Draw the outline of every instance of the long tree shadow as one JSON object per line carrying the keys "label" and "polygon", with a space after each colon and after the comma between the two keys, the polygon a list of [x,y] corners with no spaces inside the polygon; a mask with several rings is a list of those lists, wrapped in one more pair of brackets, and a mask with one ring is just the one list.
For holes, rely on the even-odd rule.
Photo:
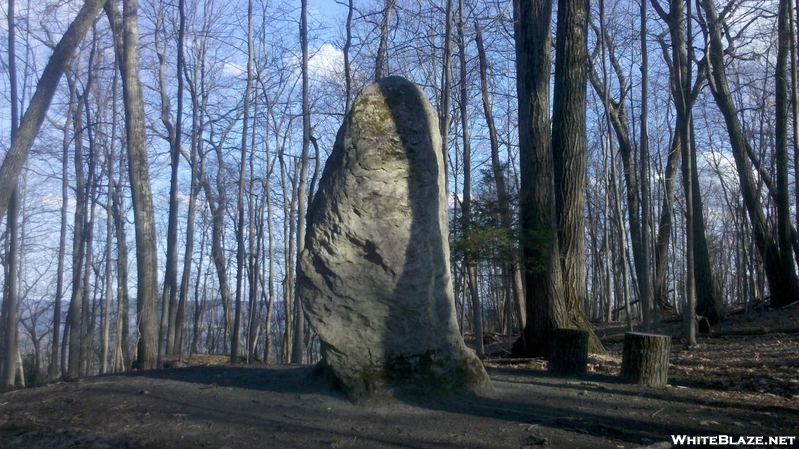
{"label": "long tree shadow", "polygon": [[[444,179],[440,165],[443,160],[433,134],[439,131],[426,123],[407,123],[408,117],[423,122],[426,100],[420,90],[414,95],[399,96],[379,84],[386,100],[408,160],[408,198],[411,210],[411,237],[406,251],[404,269],[392,294],[392,298],[400,298],[409,291],[434,292],[434,304],[420,304],[420,320],[413,322],[401,308],[392,308],[389,313],[385,339],[388,344],[384,349],[387,361],[395,353],[394,343],[400,349],[414,328],[425,329],[433,328],[444,332],[458,332],[449,266],[449,251],[446,214],[440,213]],[[606,415],[597,411],[579,410],[571,406],[560,406],[557,395],[535,403],[497,398],[489,398],[466,395],[455,398],[405,395],[400,392],[399,399],[426,408],[475,416],[497,418],[527,423],[539,423],[543,425],[639,443],[648,440],[662,439],[672,434],[709,435],[714,433],[708,429],[684,424],[668,424],[610,414]],[[673,401],[678,398],[666,394],[656,395],[659,400]],[[632,394],[619,387],[618,394]],[[429,342],[433,348],[440,342]],[[601,379],[606,382],[616,379]]]}
{"label": "long tree shadow", "polygon": [[[391,294],[392,300],[407,301],[401,304],[389,300],[389,311],[385,328],[383,353],[384,360],[391,361],[404,351],[409,340],[420,346],[417,333],[423,331],[435,337],[422,350],[456,351],[460,348],[449,347],[448,332],[457,331],[448,259],[449,255],[448,236],[445,232],[447,217],[440,212],[442,197],[440,167],[443,158],[436,151],[432,127],[427,118],[409,111],[423,111],[427,100],[419,94],[397,96],[395,92],[383,91],[395,124],[408,118],[408,114],[421,122],[408,126],[396,126],[408,163],[408,199],[411,218],[409,243],[405,251],[403,269]],[[559,384],[555,387],[548,381],[550,375],[520,370],[518,382],[537,388],[535,397],[519,397],[511,395],[530,390],[510,387],[516,380],[503,380],[502,390],[491,398],[466,393],[450,396],[432,394],[438,390],[450,393],[449,372],[438,378],[428,377],[431,382],[420,389],[424,394],[403,394],[402,390],[395,398],[407,404],[430,410],[488,419],[495,419],[522,424],[531,424],[639,444],[646,441],[662,440],[673,434],[696,435],[715,435],[717,431],[683,420],[677,423],[653,420],[650,414],[621,414],[607,411],[614,405],[608,398],[596,399],[593,404],[575,399],[565,399],[562,390],[577,389],[606,395],[641,396],[622,387]],[[199,367],[154,371],[135,372],[130,375],[281,393],[316,394],[331,396],[346,402],[344,394],[330,389],[327,383],[310,375],[312,367],[272,368]],[[656,400],[689,403],[688,399],[647,391],[646,395]],[[420,372],[412,372],[418,365],[397,378],[400,384]],[[612,386],[616,380],[602,377],[596,380]],[[258,425],[259,419],[241,416],[235,419],[253,419],[252,425]],[[408,317],[408,310],[414,307],[420,312]],[[757,409],[758,413],[771,413],[771,409]],[[730,407],[728,403],[718,403],[715,407]],[[501,371],[506,377],[515,377],[512,373]],[[432,295],[433,302],[424,300]],[[750,434],[757,434],[752,426]]]}

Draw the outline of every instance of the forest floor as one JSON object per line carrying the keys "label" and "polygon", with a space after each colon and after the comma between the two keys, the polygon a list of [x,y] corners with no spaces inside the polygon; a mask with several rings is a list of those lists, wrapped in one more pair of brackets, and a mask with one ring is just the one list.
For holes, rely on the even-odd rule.
{"label": "forest floor", "polygon": [[[731,316],[709,336],[699,336],[699,344],[688,352],[679,337],[673,340],[668,387],[654,388],[623,384],[616,380],[621,360],[621,343],[608,344],[609,354],[590,358],[589,374],[571,379],[547,374],[544,361],[509,366],[487,363],[496,391],[493,397],[428,398],[424,400],[387,399],[357,406],[309,375],[311,366],[235,366],[224,364],[224,356],[196,356],[188,367],[92,377],[75,382],[62,382],[0,394],[0,448],[404,448],[599,448],[672,447],[672,435],[707,436],[799,436],[799,328],[799,306],[788,310]],[[624,325],[597,327],[597,334],[613,342]],[[679,322],[666,323],[660,331],[680,335]]]}

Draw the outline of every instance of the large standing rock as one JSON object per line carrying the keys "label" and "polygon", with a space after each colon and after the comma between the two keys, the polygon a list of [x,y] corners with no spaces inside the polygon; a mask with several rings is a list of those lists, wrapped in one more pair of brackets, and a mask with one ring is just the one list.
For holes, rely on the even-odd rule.
{"label": "large standing rock", "polygon": [[481,362],[464,344],[457,327],[453,290],[450,274],[445,178],[436,115],[422,90],[404,78],[390,76],[366,88],[356,100],[339,131],[334,148],[327,161],[318,190],[308,210],[308,222],[305,247],[299,262],[298,285],[306,316],[320,337],[323,365],[355,400],[379,391],[399,391],[413,393],[468,391],[483,392],[492,388]]}

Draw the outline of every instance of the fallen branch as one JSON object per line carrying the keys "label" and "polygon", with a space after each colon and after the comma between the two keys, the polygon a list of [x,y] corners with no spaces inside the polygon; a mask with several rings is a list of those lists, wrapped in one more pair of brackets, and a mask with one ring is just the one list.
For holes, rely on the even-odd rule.
{"label": "fallen branch", "polygon": [[624,333],[620,333],[602,337],[600,340],[603,343],[613,344],[617,343],[621,343],[624,341],[625,335]]}
{"label": "fallen branch", "polygon": [[794,333],[799,333],[799,326],[784,326],[782,327],[775,327],[773,328],[767,327],[734,329],[726,331],[722,331],[712,332],[711,337],[735,336],[751,336],[772,334],[779,333],[785,333],[789,334]]}
{"label": "fallen branch", "polygon": [[536,361],[543,361],[543,358],[500,358],[498,359],[486,359],[482,361],[484,365],[487,364],[511,365],[514,364],[524,364]]}

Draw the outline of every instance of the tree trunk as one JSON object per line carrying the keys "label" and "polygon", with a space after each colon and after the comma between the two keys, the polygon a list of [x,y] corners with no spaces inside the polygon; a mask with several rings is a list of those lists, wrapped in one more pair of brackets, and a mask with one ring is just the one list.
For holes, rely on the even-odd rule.
{"label": "tree trunk", "polygon": [[[476,42],[478,51],[481,85],[482,102],[488,130],[491,153],[491,167],[497,193],[500,218],[502,227],[508,232],[509,237],[513,235],[512,213],[510,207],[510,197],[505,180],[505,175],[502,168],[499,155],[499,141],[489,98],[487,76],[487,61],[483,44],[481,28],[478,21],[475,21]],[[513,291],[513,299],[519,318],[519,329],[525,329],[526,317],[524,313],[524,298],[523,283],[521,273],[521,263],[518,250],[514,248],[506,267],[511,279]]]}
{"label": "tree trunk", "polygon": [[[175,311],[174,326],[170,328],[169,334],[172,338],[171,353],[182,356],[185,315],[189,277],[191,269],[191,262],[193,251],[194,216],[196,204],[197,190],[195,186],[196,181],[194,164],[197,160],[194,152],[195,148],[193,145],[190,164],[192,164],[191,171],[189,210],[187,214],[186,243],[177,310]],[[177,49],[177,104],[175,132],[179,150],[182,137],[183,98],[184,88],[184,80],[183,73],[185,66],[184,46],[186,22],[185,5],[185,0],[178,0],[179,23]]]}
{"label": "tree trunk", "polygon": [[442,63],[442,72],[441,99],[439,113],[439,128],[442,140],[442,152],[445,175],[445,179],[448,179],[449,169],[449,155],[448,151],[449,143],[450,119],[451,83],[451,51],[453,12],[453,0],[446,0],[446,20],[443,46]]}
{"label": "tree trunk", "polygon": [[348,0],[348,10],[345,28],[346,36],[344,45],[342,49],[344,64],[345,90],[345,104],[344,117],[349,112],[353,98],[351,66],[350,51],[352,43],[352,21],[354,10],[354,0]]}
{"label": "tree trunk", "polygon": [[568,319],[564,302],[556,217],[552,154],[550,146],[549,109],[549,86],[551,38],[549,28],[551,20],[552,4],[547,0],[516,0],[514,4],[519,132],[520,178],[520,207],[521,241],[525,267],[525,285],[527,324],[525,328],[526,355],[530,357],[545,356],[548,348],[548,330],[566,326]]}
{"label": "tree trunk", "polygon": [[143,369],[152,369],[157,367],[158,352],[157,287],[157,257],[155,224],[149,173],[149,165],[146,142],[142,96],[138,75],[139,69],[138,55],[139,41],[137,21],[138,0],[124,0],[121,17],[112,0],[107,0],[106,11],[114,33],[115,46],[120,62],[119,67],[122,78],[128,157],[128,166],[131,188],[136,238],[137,272],[137,323],[140,336],[137,351],[137,365]]}
{"label": "tree trunk", "polygon": [[19,312],[18,284],[19,240],[19,190],[17,186],[11,196],[7,213],[7,231],[9,235],[9,243],[6,258],[7,267],[4,285],[5,291],[5,299],[3,303],[3,317],[1,321],[4,327],[4,339],[3,386],[4,390],[14,389],[18,365],[18,334]]}
{"label": "tree trunk", "polygon": [[[471,145],[469,131],[468,114],[467,110],[469,97],[467,88],[466,67],[466,43],[464,35],[464,1],[460,0],[459,4],[458,31],[458,39],[460,74],[460,109],[463,144],[463,198],[461,202],[461,220],[464,238],[469,239],[471,220]],[[480,358],[484,358],[482,311],[482,307],[478,293],[475,261],[470,253],[474,251],[471,247],[467,247],[464,262],[471,301],[476,354]]]}
{"label": "tree trunk", "polygon": [[[3,348],[4,352],[3,369],[3,390],[9,390],[14,388],[17,364],[19,307],[18,291],[19,233],[19,182],[15,180],[9,203],[7,218],[7,232],[9,236],[9,244],[5,259],[6,271],[3,285],[5,289],[1,322],[4,327]],[[17,90],[15,39],[15,0],[8,0],[8,54],[11,113],[11,145],[13,146],[18,131],[19,101]]]}
{"label": "tree trunk", "polygon": [[585,266],[585,203],[587,152],[586,127],[587,33],[589,9],[587,0],[558,0],[556,52],[551,145],[553,158],[556,212],[564,302],[570,325],[589,332],[589,352],[604,353],[604,347],[594,334],[582,309],[587,293],[587,286]]}
{"label": "tree trunk", "polygon": [[[792,248],[792,232],[788,167],[788,81],[787,64],[790,47],[790,36],[794,30],[790,28],[789,22],[792,15],[791,0],[780,0],[778,15],[778,46],[775,76],[775,147],[776,179],[777,237],[780,259],[785,267],[791,266],[791,270],[786,270],[792,282],[797,283],[794,267]],[[778,307],[788,305],[799,300],[799,294],[790,298],[776,301],[772,300],[772,305]]]}
{"label": "tree trunk", "polygon": [[[375,62],[375,68],[374,81],[376,82],[385,76],[384,74],[387,64],[387,59],[386,55],[387,51],[388,35],[390,19],[396,0],[385,0],[380,30],[379,44]],[[306,47],[307,45],[307,30],[301,39],[306,39]],[[307,26],[306,18],[301,19],[301,23],[306,23],[306,28]],[[302,4],[304,9],[306,8],[304,0]]]}
{"label": "tree trunk", "polygon": [[[56,290],[54,307],[51,361],[49,369],[49,381],[55,381],[59,376],[59,368],[61,361],[60,339],[61,335],[60,327],[62,319],[62,303],[64,292],[64,263],[66,248],[68,197],[69,182],[68,177],[68,167],[70,136],[70,130],[72,123],[72,114],[68,112],[65,117],[66,122],[63,130],[62,153],[62,181],[61,185],[62,203],[60,213],[60,220],[59,243],[56,282]],[[70,84],[69,99],[71,109],[75,99],[74,84]]]}
{"label": "tree trunk", "polygon": [[[309,91],[308,55],[307,0],[301,0],[300,38],[302,50],[302,99],[303,133],[302,153],[300,160],[300,170],[297,191],[298,210],[297,229],[297,245],[295,262],[299,260],[305,244],[305,235],[306,203],[310,137],[311,137]],[[294,309],[295,315],[291,362],[296,364],[303,363],[305,328],[305,318],[298,292],[300,289],[294,288]],[[387,22],[391,9],[387,9],[384,20],[384,32],[387,32]],[[384,38],[381,32],[381,48],[385,47]],[[376,80],[381,78],[380,72],[376,71]],[[393,0],[388,1],[393,8]],[[288,269],[295,270],[295,265]]]}
{"label": "tree trunk", "polygon": [[[172,108],[165,77],[166,53],[169,46],[168,42],[159,43],[160,37],[165,24],[163,7],[161,3],[161,10],[157,11],[156,28],[153,34],[155,40],[154,45],[158,60],[158,79],[161,104],[160,119],[166,130],[166,139],[169,146],[170,166],[171,170],[169,196],[169,207],[167,223],[166,259],[161,302],[161,314],[159,326],[158,349],[158,366],[162,366],[166,356],[171,356],[174,351],[174,318],[176,313],[177,291],[177,242],[178,238],[177,223],[179,211],[178,200],[178,179],[180,156],[180,136],[177,131],[181,120],[180,115],[172,122]],[[179,66],[177,72],[178,83],[182,81],[182,74]],[[178,96],[179,110],[182,105],[179,91]]]}
{"label": "tree trunk", "polygon": [[87,92],[83,92],[77,99],[76,106],[73,110],[73,131],[75,148],[74,153],[76,186],[75,191],[75,204],[72,261],[72,293],[67,318],[69,325],[69,350],[67,371],[69,379],[77,379],[80,375],[80,353],[82,321],[81,311],[83,299],[82,290],[84,258],[87,239],[86,238],[86,177],[84,167],[83,140],[82,133],[83,127],[82,110],[84,106],[82,98]]}
{"label": "tree trunk", "polygon": [[640,300],[642,308],[642,329],[645,333],[650,331],[652,322],[650,315],[652,308],[652,292],[650,278],[650,253],[649,238],[650,234],[649,219],[649,146],[648,123],[648,82],[649,70],[647,40],[647,15],[646,0],[640,0],[640,29],[641,52],[641,100],[640,123],[641,202],[640,215],[641,219],[640,236],[641,253],[635,257],[642,260],[636,264],[642,266],[637,270]]}
{"label": "tree trunk", "polygon": [[119,181],[115,181],[112,193],[112,214],[114,222],[115,234],[117,245],[117,292],[118,310],[117,317],[118,323],[117,328],[118,348],[121,352],[121,358],[123,370],[130,369],[131,363],[129,351],[130,345],[130,331],[129,314],[130,306],[128,286],[128,256],[127,235],[125,231],[125,223],[124,208],[122,202],[122,190],[121,185],[124,174],[122,168],[123,161],[120,160]]}
{"label": "tree trunk", "polygon": [[[241,153],[237,199],[238,222],[236,232],[237,247],[236,254],[236,261],[237,265],[236,280],[235,312],[231,345],[230,360],[231,364],[237,363],[239,353],[243,286],[245,246],[244,237],[244,191],[246,180],[247,143],[250,112],[250,101],[252,86],[254,58],[253,39],[253,1],[249,0],[247,17],[248,25],[247,41],[248,45],[247,78],[243,101],[243,113],[241,147]],[[254,217],[249,217],[251,221]]]}

